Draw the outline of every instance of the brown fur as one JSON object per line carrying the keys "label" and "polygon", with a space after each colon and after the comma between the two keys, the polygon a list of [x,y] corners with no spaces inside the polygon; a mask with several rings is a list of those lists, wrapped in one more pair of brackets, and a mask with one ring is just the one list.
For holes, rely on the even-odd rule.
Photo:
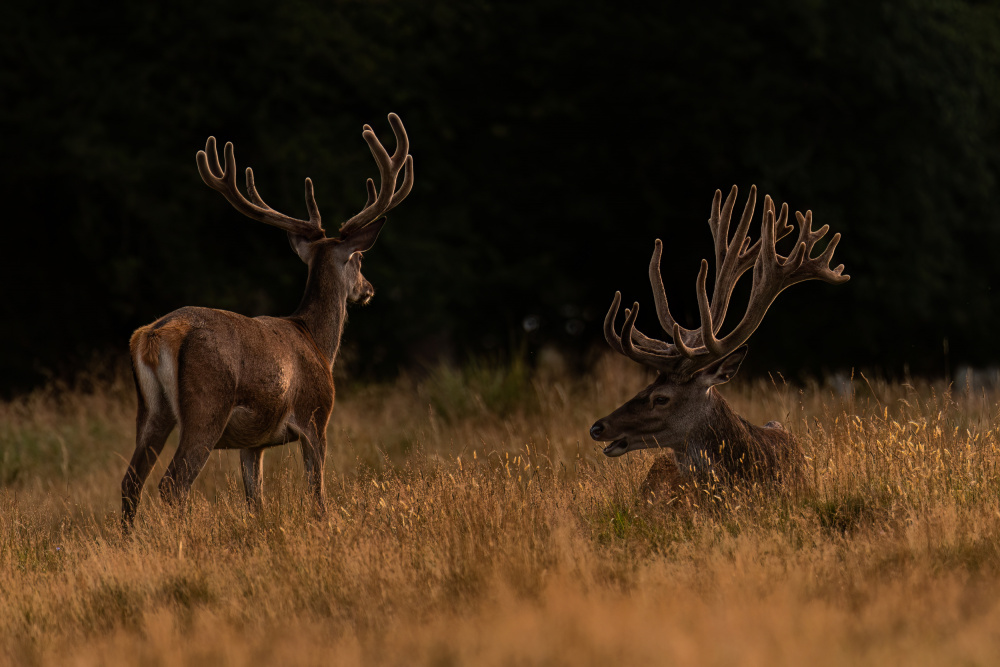
{"label": "brown fur", "polygon": [[[766,488],[791,487],[801,482],[805,459],[798,441],[778,423],[773,421],[762,427],[751,424],[734,412],[720,396],[711,425],[706,424],[698,433],[692,434],[692,438],[703,445],[698,448],[711,462],[715,479],[710,481],[730,486],[738,486],[745,482],[761,485]],[[656,456],[638,490],[643,501],[651,504],[672,503],[686,494],[692,481],[708,482],[695,465],[682,466],[675,451],[670,450],[668,454]]]}
{"label": "brown fur", "polygon": [[130,340],[130,350],[133,360],[138,360],[145,364],[155,371],[158,367],[160,362],[160,353],[164,344],[172,357],[176,360],[181,344],[191,328],[189,323],[181,319],[170,319],[169,315],[149,325],[142,326],[134,332]]}
{"label": "brown fur", "polygon": [[[291,247],[309,267],[305,291],[298,309],[290,317],[249,317],[210,308],[184,307],[136,330],[129,341],[137,394],[136,447],[122,482],[122,528],[127,532],[133,523],[144,484],[173,427],[180,425],[179,447],[160,484],[160,494],[167,503],[183,502],[213,449],[239,449],[246,499],[252,508],[262,503],[263,449],[297,440],[301,444],[306,476],[318,510],[323,512],[325,501],[323,474],[326,451],[326,432],[335,397],[332,370],[340,345],[348,301],[367,303],[375,291],[361,273],[362,254],[374,245],[388,212],[406,197],[413,185],[413,162],[406,133],[398,115],[388,114],[397,146],[391,157],[367,124],[362,135],[375,157],[381,180],[377,191],[371,178],[367,180],[368,202],[362,210],[342,225],[339,239],[326,238],[310,178],[304,182],[309,220],[294,219],[267,206],[257,192],[251,169],[245,170],[249,201],[235,186],[233,145],[227,144],[224,170],[212,136],[195,156],[202,180],[249,218],[286,230]],[[398,191],[394,185],[401,170],[405,175]]]}
{"label": "brown fur", "polygon": [[800,480],[805,457],[796,439],[775,421],[763,427],[753,425],[734,412],[715,386],[727,381],[736,373],[745,353],[745,348],[719,361],[686,381],[661,373],[654,382],[609,415],[594,424],[590,433],[596,440],[613,441],[604,451],[610,457],[641,449],[666,449],[669,453],[655,461],[641,487],[644,498],[653,494],[661,499],[673,498],[682,485],[695,481],[740,485],[745,482],[773,487]]}
{"label": "brown fur", "polygon": [[[625,321],[620,335],[615,328],[622,293],[616,292],[604,321],[604,337],[614,350],[658,372],[656,380],[630,400],[591,427],[590,434],[594,440],[609,441],[603,452],[610,458],[641,449],[664,448],[674,451],[677,475],[669,464],[654,464],[649,481],[650,485],[683,477],[774,483],[798,477],[805,457],[793,437],[774,421],[764,428],[754,426],[732,411],[715,387],[733,378],[747,352],[746,342],[755,331],[778,294],[794,284],[813,279],[838,284],[849,281],[842,264],[833,269],[829,266],[841,235],[835,233],[820,256],[812,256],[813,246],[829,231],[828,225],[813,231],[811,212],[796,214],[800,234],[794,250],[788,257],[778,254],[774,243],[795,229],[788,222],[787,204],[777,216],[773,200],[766,195],[760,238],[753,245],[747,235],[756,203],[756,187],[752,187],[740,222],[730,239],[730,222],[738,191],[734,185],[723,205],[721,190],[716,190],[708,223],[715,243],[716,272],[712,295],[707,292],[709,261],[702,260],[696,283],[700,326],[690,330],[682,328],[670,312],[660,269],[663,245],[657,238],[648,273],[660,324],[673,342],[647,337],[635,328],[640,303],[625,310]],[[753,268],[753,283],[745,315],[719,340],[731,297],[740,277]]]}
{"label": "brown fur", "polygon": [[679,496],[685,481],[685,476],[678,463],[675,455],[672,453],[656,456],[639,488],[640,498],[651,504],[663,502],[672,504]]}
{"label": "brown fur", "polygon": [[[262,502],[263,455],[265,448],[300,441],[308,481],[318,510],[322,512],[325,504],[323,473],[326,451],[326,433],[335,395],[332,373],[346,317],[347,301],[367,302],[375,291],[361,273],[361,252],[371,247],[385,219],[341,239],[297,240],[301,255],[309,266],[305,293],[298,309],[290,317],[247,317],[227,311],[194,307],[181,308],[134,332],[130,346],[138,395],[136,449],[122,482],[123,530],[131,528],[146,479],[174,426],[180,425],[180,443],[159,487],[166,503],[182,503],[213,449],[239,449],[247,502],[254,508]],[[168,359],[174,368],[163,368]]]}
{"label": "brown fur", "polygon": [[732,480],[742,479],[761,482],[781,481],[782,477],[792,474],[802,466],[804,459],[801,448],[795,438],[781,426],[756,426],[739,416],[713,387],[716,397],[711,416],[691,437],[710,458],[717,475],[721,474]]}

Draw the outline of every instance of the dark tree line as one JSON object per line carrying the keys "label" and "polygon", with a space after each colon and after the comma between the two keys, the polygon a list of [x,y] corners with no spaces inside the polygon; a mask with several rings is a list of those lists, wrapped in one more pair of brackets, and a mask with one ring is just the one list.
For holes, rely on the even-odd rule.
{"label": "dark tree line", "polygon": [[210,134],[235,143],[238,167],[253,166],[261,194],[277,210],[304,217],[303,178],[311,175],[328,230],[364,204],[364,178],[377,172],[359,132],[366,121],[391,142],[385,113],[398,112],[408,128],[416,161],[415,192],[393,215],[364,269],[379,292],[371,307],[353,313],[346,336],[353,373],[384,373],[437,353],[461,356],[553,344],[580,353],[601,342],[600,324],[615,288],[643,305],[640,328],[658,333],[645,269],[656,237],[665,239],[663,275],[674,307],[690,325],[698,320],[693,284],[699,261],[712,251],[706,221],[713,192],[737,183],[743,199],[750,184],[844,234],[838,255],[853,279],[843,287],[807,283],[784,293],[754,339],[748,364],[758,371],[813,372],[857,366],[940,374],[951,363],[995,364],[994,334],[1000,321],[993,285],[999,277],[1000,203],[996,181],[1000,164],[1000,11],[995,4],[961,1],[697,3],[632,11],[622,4],[541,0],[531,3],[419,1],[307,3],[248,0],[237,3],[14,2],[1,8],[0,120],[4,225],[0,266],[0,384],[10,390],[76,367],[93,352],[124,351],[131,329],[183,304],[208,305],[256,315],[289,313],[298,303],[306,273],[280,233],[243,218],[199,180],[193,156]]}

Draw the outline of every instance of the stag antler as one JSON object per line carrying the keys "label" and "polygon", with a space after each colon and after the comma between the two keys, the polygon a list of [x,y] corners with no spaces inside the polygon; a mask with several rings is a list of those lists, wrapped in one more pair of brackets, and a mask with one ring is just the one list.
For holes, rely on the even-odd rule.
{"label": "stag antler", "polygon": [[[222,194],[237,210],[252,219],[313,240],[324,237],[325,233],[314,195],[313,183],[310,178],[305,178],[305,194],[309,220],[303,220],[291,217],[276,211],[264,203],[255,187],[252,169],[246,168],[246,178],[249,201],[236,187],[236,169],[233,144],[228,141],[224,148],[225,170],[219,163],[215,137],[208,137],[205,150],[197,152],[196,159],[200,175],[205,183]],[[408,153],[409,143],[405,128],[397,115],[391,112],[388,117],[396,138],[396,149],[391,159],[369,125],[363,125],[363,134],[377,162],[380,174],[380,189],[376,192],[373,180],[367,179],[368,202],[361,211],[341,225],[339,234],[343,237],[369,224],[400,203],[409,193],[413,184],[413,159]],[[399,190],[395,190],[396,177],[401,169],[405,169],[405,176]]]}
{"label": "stag antler", "polygon": [[196,159],[200,175],[206,184],[219,192],[240,212],[252,219],[310,239],[315,239],[324,236],[319,210],[315,201],[313,185],[311,179],[305,178],[305,194],[309,220],[303,220],[284,215],[267,206],[257,192],[255,187],[252,169],[246,168],[247,191],[250,197],[249,202],[236,187],[236,169],[233,143],[228,141],[224,147],[225,169],[219,163],[215,138],[210,136],[206,143],[206,148],[197,152]]}
{"label": "stag antler", "polygon": [[[785,203],[776,218],[774,204],[769,196],[765,197],[761,238],[751,245],[747,234],[756,203],[756,188],[752,187],[742,217],[732,240],[728,239],[729,224],[738,189],[734,185],[724,204],[720,206],[721,190],[715,193],[709,225],[715,241],[716,278],[711,301],[707,294],[708,261],[703,259],[696,283],[701,326],[692,330],[681,327],[670,313],[660,272],[662,242],[657,238],[649,270],[658,319],[673,341],[669,343],[647,337],[635,328],[639,304],[625,310],[626,320],[620,337],[613,328],[621,298],[617,291],[605,320],[605,337],[613,349],[639,362],[663,372],[688,377],[734,351],[749,339],[780,292],[798,282],[814,279],[836,284],[849,281],[842,264],[831,270],[829,265],[841,235],[835,234],[822,254],[814,259],[810,256],[814,245],[830,230],[828,225],[812,231],[812,212],[795,213],[801,231],[795,247],[788,257],[777,254],[775,243],[795,229],[788,223],[788,207]],[[754,267],[752,290],[747,310],[741,322],[721,340],[716,337],[722,326],[733,290],[740,277]]]}
{"label": "stag antler", "polygon": [[[404,126],[396,114],[390,113],[388,118],[396,139],[396,149],[391,158],[368,124],[363,126],[363,136],[367,142],[376,161],[380,172],[380,185],[376,193],[373,180],[369,178],[366,182],[368,201],[362,210],[341,225],[339,234],[343,237],[369,224],[399,204],[409,193],[413,184],[413,157],[408,154],[409,142]],[[405,170],[403,182],[398,190],[395,189],[396,180],[400,170]]]}

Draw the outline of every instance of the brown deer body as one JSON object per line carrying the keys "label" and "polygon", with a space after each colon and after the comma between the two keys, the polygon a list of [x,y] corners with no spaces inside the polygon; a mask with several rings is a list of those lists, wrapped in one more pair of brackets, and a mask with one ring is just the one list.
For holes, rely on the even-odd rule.
{"label": "brown deer body", "polygon": [[[720,190],[715,195],[709,224],[716,243],[716,277],[711,300],[707,293],[708,262],[703,260],[696,284],[701,322],[699,329],[685,330],[671,316],[660,274],[661,240],[657,240],[649,271],[658,318],[673,342],[651,339],[635,329],[638,303],[625,311],[626,321],[619,337],[614,324],[622,296],[617,292],[605,321],[605,337],[613,349],[657,371],[656,380],[611,414],[595,422],[590,431],[593,440],[611,441],[603,450],[609,458],[640,449],[661,448],[668,453],[652,465],[642,491],[663,490],[705,475],[733,483],[739,480],[778,482],[798,477],[805,457],[793,436],[776,421],[757,427],[736,414],[715,387],[734,377],[748,350],[746,343],[779,293],[792,284],[813,278],[836,284],[848,281],[841,265],[832,270],[828,266],[841,235],[835,234],[820,257],[810,257],[814,244],[828,232],[827,225],[813,232],[811,212],[795,214],[801,230],[795,248],[787,257],[776,253],[775,243],[794,229],[788,223],[787,204],[777,217],[770,197],[765,198],[761,238],[752,245],[747,235],[756,202],[756,188],[752,188],[741,220],[730,242],[729,223],[737,192],[735,185],[723,205]],[[717,339],[737,280],[753,267],[753,282],[748,309],[740,323],[726,336]]]}
{"label": "brown deer body", "polygon": [[[265,448],[300,441],[307,479],[319,511],[324,507],[323,467],[326,453],[326,431],[335,398],[332,370],[346,319],[347,301],[367,303],[375,292],[361,273],[362,253],[371,248],[386,220],[381,216],[404,199],[412,187],[413,169],[405,129],[396,115],[388,116],[396,137],[396,150],[391,159],[367,124],[362,132],[379,166],[381,184],[377,193],[372,180],[367,180],[368,202],[364,209],[341,226],[339,239],[325,237],[310,180],[306,178],[306,197],[310,220],[292,219],[266,206],[256,190],[251,169],[246,169],[248,200],[237,190],[232,144],[225,145],[226,169],[219,164],[213,137],[196,157],[202,178],[248,217],[286,230],[292,247],[309,268],[305,292],[299,308],[290,317],[247,317],[227,311],[196,307],[181,308],[136,331],[129,343],[138,398],[136,448],[122,482],[122,520],[125,531],[132,526],[144,483],[174,426],[180,425],[179,447],[159,486],[166,503],[182,502],[214,449],[239,449],[247,501],[254,507],[262,501],[262,462]],[[399,171],[406,170],[402,186],[395,188]]]}

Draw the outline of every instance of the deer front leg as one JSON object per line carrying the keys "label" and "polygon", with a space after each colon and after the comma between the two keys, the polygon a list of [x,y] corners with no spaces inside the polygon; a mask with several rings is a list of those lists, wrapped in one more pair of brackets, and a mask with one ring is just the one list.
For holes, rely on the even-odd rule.
{"label": "deer front leg", "polygon": [[640,496],[643,501],[653,504],[670,500],[676,497],[684,480],[683,471],[673,450],[667,448],[666,453],[656,457],[640,487]]}
{"label": "deer front leg", "polygon": [[241,449],[240,458],[242,474],[248,507],[251,512],[258,512],[263,506],[262,486],[263,478],[263,464],[264,448]]}

